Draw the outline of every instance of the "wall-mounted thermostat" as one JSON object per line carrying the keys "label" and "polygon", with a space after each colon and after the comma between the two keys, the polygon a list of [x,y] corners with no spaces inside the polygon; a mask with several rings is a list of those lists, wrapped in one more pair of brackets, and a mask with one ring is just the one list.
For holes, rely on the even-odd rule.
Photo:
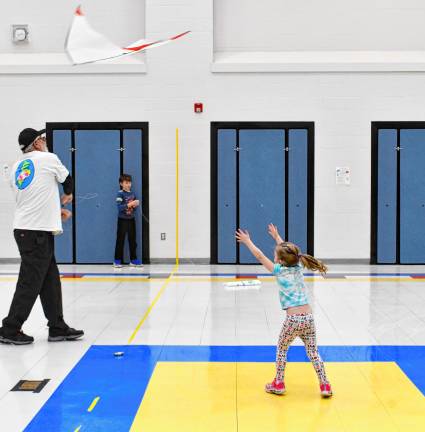
{"label": "wall-mounted thermostat", "polygon": [[12,25],[12,40],[13,42],[18,44],[23,43],[25,43],[29,41],[29,26],[26,24],[16,24]]}

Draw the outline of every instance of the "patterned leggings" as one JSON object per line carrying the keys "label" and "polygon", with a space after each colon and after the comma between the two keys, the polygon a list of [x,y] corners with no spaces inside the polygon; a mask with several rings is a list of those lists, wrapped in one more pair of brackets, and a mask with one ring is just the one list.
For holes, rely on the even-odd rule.
{"label": "patterned leggings", "polygon": [[304,343],[308,356],[312,363],[318,377],[320,384],[324,384],[328,383],[324,366],[318,351],[316,339],[316,333],[313,315],[311,314],[297,314],[293,315],[288,315],[284,323],[280,334],[277,348],[276,363],[276,381],[283,381],[284,377],[284,372],[286,364],[287,353],[289,346],[296,337],[300,337]]}

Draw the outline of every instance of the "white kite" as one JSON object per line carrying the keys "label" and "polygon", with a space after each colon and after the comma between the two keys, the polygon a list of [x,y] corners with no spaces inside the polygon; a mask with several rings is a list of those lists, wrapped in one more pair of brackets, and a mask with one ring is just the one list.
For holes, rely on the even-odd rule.
{"label": "white kite", "polygon": [[191,31],[187,31],[170,38],[150,42],[145,40],[139,40],[131,44],[124,48],[119,47],[91,27],[81,9],[79,5],[75,12],[73,20],[65,42],[65,50],[74,65],[86,64],[121,57],[138,53],[150,48],[160,46],[166,44],[184,36]]}

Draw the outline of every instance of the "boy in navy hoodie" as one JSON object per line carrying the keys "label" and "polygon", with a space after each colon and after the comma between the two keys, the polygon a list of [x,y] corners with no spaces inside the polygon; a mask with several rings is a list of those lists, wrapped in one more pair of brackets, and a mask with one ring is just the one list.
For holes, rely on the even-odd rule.
{"label": "boy in navy hoodie", "polygon": [[125,238],[128,234],[128,238],[130,250],[130,266],[137,267],[142,267],[141,261],[137,257],[136,227],[134,211],[140,204],[139,200],[136,199],[136,195],[131,191],[132,181],[131,175],[126,174],[122,174],[119,179],[119,182],[121,189],[118,193],[116,198],[118,213],[117,235],[114,262],[114,267],[122,267]]}

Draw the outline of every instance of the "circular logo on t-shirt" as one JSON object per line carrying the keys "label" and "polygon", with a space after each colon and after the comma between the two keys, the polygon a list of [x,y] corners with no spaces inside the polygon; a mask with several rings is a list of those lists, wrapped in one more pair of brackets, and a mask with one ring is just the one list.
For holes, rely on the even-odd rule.
{"label": "circular logo on t-shirt", "polygon": [[18,167],[15,173],[15,183],[18,189],[22,190],[28,187],[31,183],[34,177],[35,169],[33,162],[29,159],[28,159],[21,162]]}

